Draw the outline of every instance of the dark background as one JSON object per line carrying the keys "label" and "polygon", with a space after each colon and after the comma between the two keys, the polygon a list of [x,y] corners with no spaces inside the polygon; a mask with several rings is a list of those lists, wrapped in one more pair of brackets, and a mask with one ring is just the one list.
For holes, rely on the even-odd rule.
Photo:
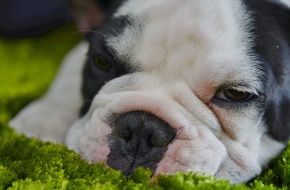
{"label": "dark background", "polygon": [[68,3],[66,0],[0,0],[0,37],[11,38],[28,37],[37,36],[41,36],[50,32],[55,29],[72,21]]}

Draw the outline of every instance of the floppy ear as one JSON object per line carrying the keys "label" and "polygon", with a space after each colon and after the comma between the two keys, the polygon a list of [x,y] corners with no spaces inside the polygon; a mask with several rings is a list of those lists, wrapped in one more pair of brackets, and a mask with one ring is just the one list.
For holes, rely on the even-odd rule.
{"label": "floppy ear", "polygon": [[110,17],[111,12],[113,5],[114,5],[120,1],[118,0],[69,0],[69,2],[71,9],[72,14],[77,24],[79,29],[85,33],[87,33],[84,31],[94,28],[98,28],[104,22],[107,17]]}
{"label": "floppy ear", "polygon": [[[273,5],[270,12],[273,16],[277,25],[277,32],[274,30],[271,38],[265,39],[273,42],[272,45],[272,50],[267,52],[269,54],[267,57],[269,64],[268,80],[269,80],[267,88],[267,96],[265,118],[266,123],[268,126],[268,133],[276,140],[283,142],[287,142],[290,138],[290,8],[282,3],[277,5]],[[268,25],[272,25],[269,22]]]}
{"label": "floppy ear", "polygon": [[286,39],[287,37],[287,41],[289,44],[290,38],[290,0],[268,0],[271,2],[268,2],[269,7],[267,11],[269,13],[267,14],[272,14],[278,24],[284,32]]}
{"label": "floppy ear", "polygon": [[253,19],[252,34],[253,44],[254,51],[261,63],[265,75],[264,79],[266,100],[265,101],[265,109],[264,120],[267,126],[268,134],[276,140],[283,142],[288,141],[290,136],[290,8],[284,4],[277,0],[267,0],[263,1],[257,0],[245,0],[246,4],[250,10]]}

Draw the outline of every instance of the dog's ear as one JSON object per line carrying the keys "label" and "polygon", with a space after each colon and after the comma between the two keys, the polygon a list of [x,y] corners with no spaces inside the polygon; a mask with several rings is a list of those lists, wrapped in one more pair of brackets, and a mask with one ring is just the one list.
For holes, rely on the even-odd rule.
{"label": "dog's ear", "polygon": [[276,21],[280,26],[283,31],[284,29],[284,32],[288,41],[289,44],[290,42],[290,0],[269,0],[268,5],[269,5],[267,10],[269,14],[272,14]]}
{"label": "dog's ear", "polygon": [[[266,61],[268,61],[269,71],[267,74],[268,79],[267,86],[267,94],[265,118],[266,123],[268,126],[268,133],[276,140],[283,142],[287,142],[290,138],[290,9],[289,5],[281,3],[276,4],[277,0],[274,0],[274,5],[268,10],[275,20],[277,26],[271,24],[271,22],[267,23],[265,22],[268,26],[268,38],[264,39],[269,41],[264,43],[268,45],[268,50],[264,53],[268,54],[266,57]],[[270,43],[272,43],[270,48]]]}
{"label": "dog's ear", "polygon": [[69,6],[70,4],[72,14],[75,21],[78,26],[79,29],[84,32],[93,28],[98,28],[104,22],[106,18],[110,16],[110,13],[113,5],[120,1],[118,0],[69,0]]}
{"label": "dog's ear", "polygon": [[262,64],[261,69],[263,69],[265,74],[262,78],[263,82],[265,85],[265,94],[266,98],[265,103],[265,112],[263,120],[264,120],[267,126],[268,133],[272,138],[281,142],[287,142],[290,136],[290,9],[288,5],[279,0],[244,0],[252,18],[252,45],[257,58]]}
{"label": "dog's ear", "polygon": [[247,4],[253,18],[252,35],[254,49],[257,55],[257,57],[260,61],[265,72],[264,82],[265,86],[265,96],[266,94],[264,121],[267,125],[268,134],[276,140],[283,142],[287,142],[290,136],[290,9],[288,5],[281,3],[283,1],[273,0],[245,0],[246,4]]}

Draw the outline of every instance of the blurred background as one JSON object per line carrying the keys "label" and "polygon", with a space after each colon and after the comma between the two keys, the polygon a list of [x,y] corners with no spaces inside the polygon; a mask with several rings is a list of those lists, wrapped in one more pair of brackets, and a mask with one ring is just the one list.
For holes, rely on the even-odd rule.
{"label": "blurred background", "polygon": [[16,37],[23,37],[40,36],[46,34],[51,31],[57,28],[66,24],[70,23],[72,15],[70,14],[68,2],[65,0],[0,0],[0,36],[3,37],[15,38]]}
{"label": "blurred background", "polygon": [[73,21],[73,15],[69,3],[65,0],[0,0],[0,125],[7,122],[16,112],[31,101],[41,96],[46,90],[53,79],[65,54],[81,40],[81,34]]}

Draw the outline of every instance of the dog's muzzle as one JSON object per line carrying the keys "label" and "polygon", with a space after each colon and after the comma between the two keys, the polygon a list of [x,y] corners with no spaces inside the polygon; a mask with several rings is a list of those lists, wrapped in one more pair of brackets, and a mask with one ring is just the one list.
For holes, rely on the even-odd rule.
{"label": "dog's muzzle", "polygon": [[174,138],[176,134],[176,130],[164,121],[157,117],[149,113],[145,112],[137,111],[133,111],[135,112],[130,112],[119,115],[112,123],[112,133],[109,138],[109,143],[110,151],[107,162],[110,166],[116,169],[123,171],[126,175],[130,175],[136,167],[143,167],[150,168],[153,172],[157,168],[157,164],[159,163],[167,149],[167,147]]}

